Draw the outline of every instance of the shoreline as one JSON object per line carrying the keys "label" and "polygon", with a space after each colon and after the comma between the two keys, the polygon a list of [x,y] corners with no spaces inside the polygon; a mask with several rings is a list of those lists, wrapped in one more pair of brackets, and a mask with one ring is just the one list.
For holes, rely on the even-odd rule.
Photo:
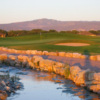
{"label": "shoreline", "polygon": [[66,77],[64,78],[69,79],[73,81],[76,85],[80,86],[85,87],[91,91],[94,91],[92,92],[100,94],[100,73],[97,73],[88,69],[87,70],[83,70],[78,66],[70,66],[67,64],[66,64],[59,62],[51,60],[45,59],[43,59],[43,58],[39,56],[35,56],[31,57],[19,55],[15,56],[13,55],[1,54],[0,57],[0,63],[3,64],[17,67],[30,68],[39,70],[49,72],[53,72],[60,75]]}

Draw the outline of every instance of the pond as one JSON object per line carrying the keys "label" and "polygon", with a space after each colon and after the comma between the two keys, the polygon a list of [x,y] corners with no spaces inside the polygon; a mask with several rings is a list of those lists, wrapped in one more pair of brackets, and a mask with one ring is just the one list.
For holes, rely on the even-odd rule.
{"label": "pond", "polygon": [[5,67],[5,69],[11,68],[10,69],[10,74],[12,75],[17,73],[17,74],[20,78],[21,79],[20,82],[22,82],[24,86],[25,87],[20,90],[17,90],[15,94],[12,93],[7,99],[8,100],[99,100],[100,97],[96,94],[90,92],[81,87],[76,86],[72,81],[68,80],[66,80],[62,77],[53,73],[49,73],[45,72],[35,71],[29,69],[25,70],[27,69],[18,69],[14,67]]}

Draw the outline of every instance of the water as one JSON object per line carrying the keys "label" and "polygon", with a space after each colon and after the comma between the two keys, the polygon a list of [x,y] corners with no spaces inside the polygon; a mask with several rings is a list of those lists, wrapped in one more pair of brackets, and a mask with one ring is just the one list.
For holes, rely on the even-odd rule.
{"label": "water", "polygon": [[[22,79],[20,80],[23,84],[25,89],[17,90],[15,94],[11,94],[10,97],[7,98],[7,100],[100,100],[98,95],[93,93],[89,92],[83,88],[81,87],[76,86],[73,82],[69,80],[65,80],[64,78],[59,76],[55,74],[52,74],[44,72],[34,71],[29,70],[25,72],[27,72],[27,75],[20,75],[18,76]],[[12,68],[11,72],[10,70],[10,74],[14,74],[19,70],[15,68]]]}

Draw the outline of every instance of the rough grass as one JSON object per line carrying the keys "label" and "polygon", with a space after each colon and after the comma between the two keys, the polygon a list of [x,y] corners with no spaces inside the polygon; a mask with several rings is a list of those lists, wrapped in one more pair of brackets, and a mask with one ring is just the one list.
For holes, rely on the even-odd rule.
{"label": "rough grass", "polygon": [[[61,33],[52,33],[46,34],[47,33],[43,34],[40,36],[39,34],[29,35],[14,37],[0,38],[0,46],[3,46],[11,48],[19,49],[24,50],[31,49],[40,50],[55,51],[59,51],[74,52],[85,53],[85,51],[87,51],[91,54],[100,54],[100,37],[98,36],[99,37],[95,36],[94,37],[90,36],[87,36],[75,34]],[[91,45],[89,46],[77,47],[65,46],[55,45],[53,44],[60,43],[68,43],[66,42],[71,42],[84,43],[88,43]]]}

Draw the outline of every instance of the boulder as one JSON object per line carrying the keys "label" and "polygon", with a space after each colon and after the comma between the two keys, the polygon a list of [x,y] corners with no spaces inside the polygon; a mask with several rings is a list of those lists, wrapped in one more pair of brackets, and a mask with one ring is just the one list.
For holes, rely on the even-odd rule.
{"label": "boulder", "polygon": [[100,55],[97,55],[97,61],[100,61]]}
{"label": "boulder", "polygon": [[34,56],[32,57],[34,62],[37,62],[43,60],[43,58],[39,56]]}
{"label": "boulder", "polygon": [[66,53],[64,52],[59,52],[59,56],[66,56]]}
{"label": "boulder", "polygon": [[48,56],[49,55],[54,56],[57,56],[57,53],[55,52],[49,52]]}
{"label": "boulder", "polygon": [[49,52],[47,51],[43,51],[43,55],[49,55]]}
{"label": "boulder", "polygon": [[96,84],[98,85],[90,85],[88,86],[89,90],[90,90],[96,93],[100,94],[100,84]]}
{"label": "boulder", "polygon": [[32,63],[31,61],[27,63],[26,66],[26,67],[30,67],[30,68],[34,69],[35,67],[34,63]]}
{"label": "boulder", "polygon": [[100,81],[100,73],[94,73],[93,78],[95,79],[93,80]]}
{"label": "boulder", "polygon": [[73,53],[66,53],[66,55],[65,53],[66,57],[73,57]]}
{"label": "boulder", "polygon": [[28,50],[24,53],[28,54],[31,54],[31,50]]}
{"label": "boulder", "polygon": [[55,61],[55,65],[58,67],[64,67],[64,63],[56,62]]}
{"label": "boulder", "polygon": [[6,54],[1,54],[0,56],[0,60],[1,64],[2,62],[6,62],[7,58],[8,58]]}
{"label": "boulder", "polygon": [[5,91],[1,91],[0,89],[0,100],[6,100],[8,95],[7,94]]}
{"label": "boulder", "polygon": [[90,56],[90,60],[92,60],[96,61],[97,60],[97,56]]}
{"label": "boulder", "polygon": [[78,66],[72,66],[70,69],[70,73],[69,78],[75,82],[75,84],[80,85],[84,85],[85,83],[85,75],[86,71],[85,70],[81,70]]}
{"label": "boulder", "polygon": [[80,66],[74,66],[70,67],[70,76],[71,80],[74,80],[74,78],[77,74],[77,73],[81,71],[82,70],[78,67]]}
{"label": "boulder", "polygon": [[81,54],[79,53],[73,53],[73,58],[81,58]]}
{"label": "boulder", "polygon": [[82,59],[86,59],[87,57],[87,55],[81,55],[80,58]]}
{"label": "boulder", "polygon": [[9,54],[8,59],[13,60],[17,59],[16,58],[16,56],[10,55]]}
{"label": "boulder", "polygon": [[44,53],[41,51],[37,51],[36,54],[38,55],[42,55]]}
{"label": "boulder", "polygon": [[85,81],[86,86],[93,85],[95,85],[100,84],[100,81],[93,80],[91,81]]}
{"label": "boulder", "polygon": [[87,82],[88,81],[93,81],[94,79],[94,73],[96,72],[91,71],[88,69],[85,76]]}
{"label": "boulder", "polygon": [[60,72],[58,73],[62,76],[65,76],[65,68],[60,68]]}
{"label": "boulder", "polygon": [[31,54],[36,54],[37,52],[37,50],[31,50]]}

